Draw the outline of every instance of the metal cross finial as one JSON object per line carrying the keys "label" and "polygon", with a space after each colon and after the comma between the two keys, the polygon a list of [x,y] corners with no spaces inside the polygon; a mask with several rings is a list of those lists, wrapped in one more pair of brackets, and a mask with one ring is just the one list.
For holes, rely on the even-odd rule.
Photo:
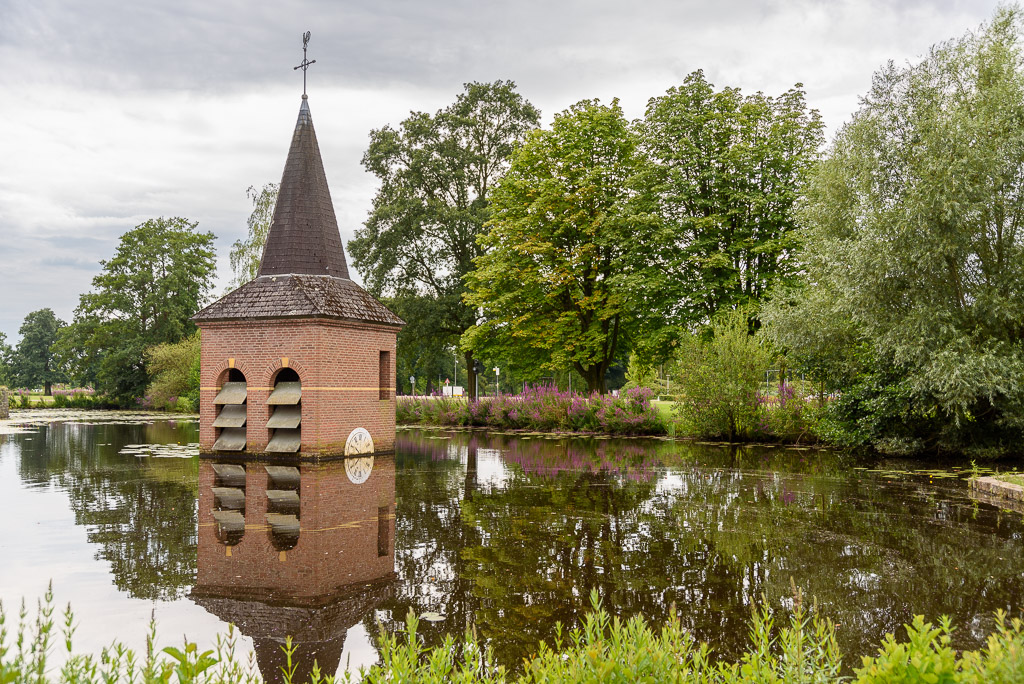
{"label": "metal cross finial", "polygon": [[303,96],[306,97],[306,71],[310,65],[316,63],[316,60],[309,61],[306,56],[308,44],[311,35],[309,31],[308,31],[303,34],[303,55],[304,55],[302,63],[292,70],[303,69]]}

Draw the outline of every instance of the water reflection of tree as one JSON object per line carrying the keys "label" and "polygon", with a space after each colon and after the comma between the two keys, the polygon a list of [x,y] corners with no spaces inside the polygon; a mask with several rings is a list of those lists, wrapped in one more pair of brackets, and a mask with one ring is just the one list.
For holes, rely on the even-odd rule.
{"label": "water reflection of tree", "polygon": [[18,471],[24,481],[39,484],[50,483],[67,492],[76,523],[87,527],[87,540],[98,545],[97,558],[110,562],[114,585],[134,598],[169,600],[183,596],[195,577],[197,466],[195,459],[163,458],[139,458],[118,453],[125,444],[189,442],[195,440],[195,425],[160,421],[146,425],[104,425],[58,424],[41,428],[30,440],[20,439],[21,458]]}
{"label": "water reflection of tree", "polygon": [[391,630],[399,628],[410,609],[417,614],[432,610],[446,616],[444,624],[436,629],[424,622],[422,631],[431,643],[438,643],[446,631],[460,633],[474,627],[478,606],[462,549],[480,545],[479,532],[466,522],[462,513],[463,503],[477,493],[477,440],[474,435],[452,443],[442,439],[430,439],[430,435],[402,433],[396,444],[396,467],[401,474],[396,479],[395,566],[401,589],[395,597],[381,605],[383,621],[367,621],[366,628],[377,637],[381,626]]}
{"label": "water reflection of tree", "polygon": [[[777,605],[789,596],[791,576],[838,623],[843,650],[853,655],[871,653],[884,633],[896,630],[916,613],[949,614],[962,626],[955,636],[956,645],[977,647],[995,608],[1020,609],[1024,590],[1024,530],[1019,517],[969,505],[960,482],[941,489],[922,476],[900,479],[853,469],[847,458],[829,452],[715,448],[688,444],[586,440],[518,440],[499,436],[455,435],[450,443],[420,435],[404,435],[399,446],[408,457],[399,485],[399,568],[407,586],[392,615],[400,619],[408,608],[447,613],[444,629],[457,632],[470,623],[495,648],[500,661],[513,666],[540,639],[551,640],[555,620],[573,625],[588,607],[587,593],[594,587],[614,613],[664,620],[674,602],[685,626],[721,654],[735,658],[745,647],[750,605],[764,594]],[[479,490],[471,486],[469,446],[501,449],[508,474],[502,483]],[[427,591],[429,576],[445,583],[441,590]]]}

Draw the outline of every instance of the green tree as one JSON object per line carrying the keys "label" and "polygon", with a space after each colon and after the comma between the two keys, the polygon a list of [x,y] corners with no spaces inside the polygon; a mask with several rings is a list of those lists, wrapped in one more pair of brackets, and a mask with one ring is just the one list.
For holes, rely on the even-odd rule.
{"label": "green tree", "polygon": [[468,275],[467,303],[483,312],[484,320],[465,334],[462,346],[500,356],[532,357],[543,367],[552,370],[571,366],[584,377],[590,392],[605,392],[605,375],[617,353],[631,319],[630,301],[622,286],[632,255],[632,226],[628,206],[631,196],[628,184],[641,163],[636,138],[615,99],[608,107],[595,101],[583,101],[556,116],[550,130],[535,130],[513,156],[511,167],[493,195],[493,216],[489,231],[479,239],[486,253],[476,259],[476,270]]}
{"label": "green tree", "polygon": [[774,286],[792,280],[799,270],[793,254],[797,250],[795,204],[823,143],[823,127],[818,111],[808,108],[800,83],[777,98],[758,93],[745,96],[736,88],[715,89],[700,70],[689,75],[682,85],[650,100],[640,129],[643,151],[651,160],[640,182],[639,210],[651,216],[654,229],[637,234],[646,240],[639,277],[632,281],[633,295],[646,304],[640,337],[642,344],[665,354],[675,339],[694,325],[707,325],[720,310],[741,307],[763,298]]}
{"label": "green tree", "polygon": [[[372,131],[370,145],[363,157],[363,166],[381,181],[369,218],[348,246],[353,262],[373,294],[395,298],[421,297],[417,309],[432,308],[432,313],[415,318],[401,340],[430,341],[439,352],[456,344],[463,333],[478,320],[476,309],[463,301],[464,277],[484,248],[476,241],[490,215],[490,191],[506,169],[512,149],[539,120],[539,111],[520,95],[510,80],[490,83],[468,83],[454,103],[432,115],[414,111],[397,129],[387,126]],[[472,369],[472,350],[464,350],[465,367]],[[428,322],[429,327],[414,330],[418,320]],[[402,343],[397,351],[400,357],[409,352]],[[472,370],[468,386],[473,386]]]}
{"label": "green tree", "polygon": [[51,349],[60,331],[66,324],[56,317],[52,309],[45,308],[29,313],[25,318],[19,330],[22,337],[12,357],[12,379],[17,386],[24,387],[43,386],[45,396],[50,396],[53,383],[62,382],[66,377],[54,359],[54,355]]}
{"label": "green tree", "polygon": [[644,387],[659,391],[661,384],[657,376],[657,369],[645,359],[641,358],[636,352],[631,352],[628,358],[628,363],[625,375],[626,381],[623,389],[629,389],[637,387]]}
{"label": "green tree", "polygon": [[[1018,447],[1024,427],[1024,131],[1024,72],[1020,42],[1021,18],[1018,8],[1003,8],[980,30],[932,48],[923,62],[899,68],[891,63],[876,74],[859,111],[840,131],[809,186],[806,204],[806,289],[772,306],[772,325],[795,352],[809,358],[818,355],[823,343],[865,349],[866,374],[844,383],[843,417],[862,440],[889,447],[947,449],[992,456]],[[820,330],[807,330],[806,319],[833,322]]]}
{"label": "green tree", "polygon": [[253,204],[253,209],[247,221],[247,237],[243,240],[236,240],[230,249],[229,259],[233,275],[231,288],[239,287],[257,276],[267,236],[273,221],[279,187],[278,183],[267,183],[258,192],[253,185],[247,189],[246,194]]}
{"label": "green tree", "polygon": [[62,331],[57,343],[60,357],[76,377],[94,380],[97,389],[126,405],[143,395],[150,379],[145,362],[146,348],[165,343],[175,343],[197,330],[189,319],[200,307],[211,288],[215,267],[212,233],[199,233],[195,222],[177,218],[147,220],[122,236],[114,258],[101,262],[102,270],[93,280],[94,291],[81,295],[74,322]]}

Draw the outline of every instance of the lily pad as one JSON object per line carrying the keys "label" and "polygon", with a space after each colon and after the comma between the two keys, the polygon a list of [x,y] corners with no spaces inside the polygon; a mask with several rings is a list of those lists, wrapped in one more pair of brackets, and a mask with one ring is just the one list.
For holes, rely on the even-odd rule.
{"label": "lily pad", "polygon": [[423,612],[418,619],[433,623],[442,622],[445,618],[445,616],[437,612],[432,611]]}

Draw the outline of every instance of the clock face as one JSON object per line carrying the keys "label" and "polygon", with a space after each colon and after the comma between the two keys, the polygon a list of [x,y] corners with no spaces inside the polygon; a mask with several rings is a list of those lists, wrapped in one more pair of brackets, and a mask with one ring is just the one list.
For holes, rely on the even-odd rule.
{"label": "clock face", "polygon": [[354,484],[361,484],[367,481],[372,471],[374,460],[373,456],[367,456],[348,458],[345,461],[345,467],[346,473],[350,481]]}
{"label": "clock face", "polygon": [[363,428],[357,428],[350,433],[346,441],[345,452],[345,456],[373,453],[374,449],[373,441],[368,431]]}
{"label": "clock face", "polygon": [[368,431],[363,428],[357,428],[350,433],[346,442],[345,453],[346,457],[359,456],[354,458],[346,458],[345,463],[346,474],[353,484],[362,484],[368,479],[372,470],[374,461],[373,455],[374,447],[372,439]]}

